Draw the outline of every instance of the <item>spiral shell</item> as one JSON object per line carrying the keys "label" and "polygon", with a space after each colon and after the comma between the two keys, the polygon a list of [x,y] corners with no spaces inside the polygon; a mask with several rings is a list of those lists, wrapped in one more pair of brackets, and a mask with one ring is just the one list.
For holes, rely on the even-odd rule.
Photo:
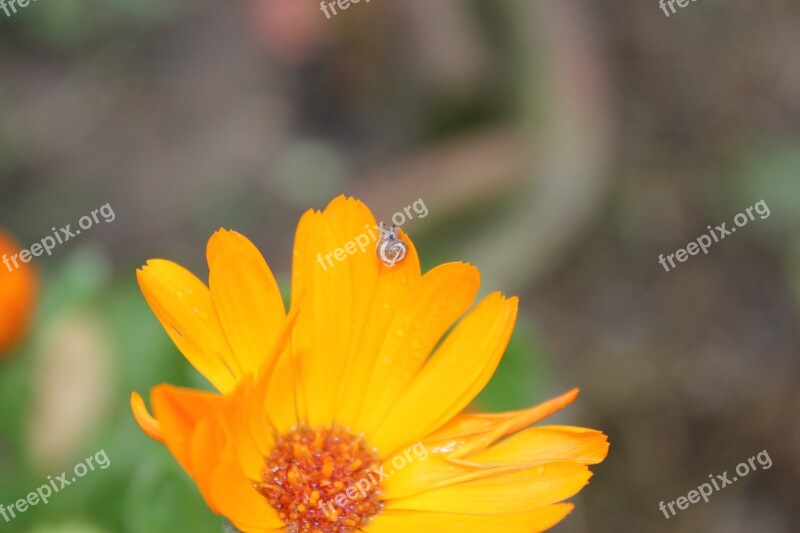
{"label": "spiral shell", "polygon": [[386,266],[391,267],[400,262],[405,258],[407,251],[407,246],[399,236],[397,232],[397,226],[393,225],[388,227],[381,223],[380,228],[381,236],[376,245],[376,253],[378,257]]}

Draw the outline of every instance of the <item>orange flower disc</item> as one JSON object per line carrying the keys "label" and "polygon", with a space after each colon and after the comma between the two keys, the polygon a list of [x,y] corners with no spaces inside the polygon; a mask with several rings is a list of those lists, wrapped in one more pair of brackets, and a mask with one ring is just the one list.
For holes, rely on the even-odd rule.
{"label": "orange flower disc", "polygon": [[335,428],[316,431],[306,426],[300,426],[278,440],[267,462],[264,481],[257,488],[283,520],[298,531],[329,531],[337,533],[351,533],[368,524],[370,519],[379,512],[382,506],[378,498],[380,481],[379,471],[381,463],[375,452],[369,449],[362,438],[340,428]]}
{"label": "orange flower disc", "polygon": [[36,296],[36,277],[34,269],[30,263],[24,263],[17,258],[16,265],[12,257],[19,253],[20,247],[16,241],[4,231],[0,230],[0,357],[9,352],[20,340],[28,328],[34,311]]}

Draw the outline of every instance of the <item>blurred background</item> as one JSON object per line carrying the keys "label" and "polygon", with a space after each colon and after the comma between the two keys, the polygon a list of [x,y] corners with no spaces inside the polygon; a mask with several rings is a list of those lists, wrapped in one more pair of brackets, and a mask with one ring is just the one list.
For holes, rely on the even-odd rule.
{"label": "blurred background", "polygon": [[[234,228],[252,238],[287,287],[294,228],[302,212],[343,193],[360,197],[383,219],[422,198],[430,214],[406,223],[426,268],[454,259],[480,266],[484,290],[520,294],[523,308],[509,351],[494,379],[478,401],[480,409],[519,409],[579,385],[583,395],[555,421],[601,429],[610,435],[612,450],[557,531],[744,531],[800,532],[800,5],[789,0],[694,2],[667,17],[654,0],[371,1],[326,17],[315,0],[240,0],[235,3],[139,0],[60,0],[34,2],[9,17],[0,10],[0,229],[0,253],[14,254],[108,203],[114,214],[13,273],[0,266],[0,503],[9,504],[102,449],[112,462],[10,522],[0,521],[0,530],[39,533],[220,531],[220,520],[208,511],[192,483],[162,446],[150,441],[135,425],[127,402],[132,389],[145,393],[158,382],[206,386],[168,340],[138,291],[134,270],[149,258],[167,257],[206,277],[205,240],[220,226]],[[762,199],[772,212],[667,273],[657,260],[669,254]],[[774,462],[668,520],[657,508],[764,450]]]}

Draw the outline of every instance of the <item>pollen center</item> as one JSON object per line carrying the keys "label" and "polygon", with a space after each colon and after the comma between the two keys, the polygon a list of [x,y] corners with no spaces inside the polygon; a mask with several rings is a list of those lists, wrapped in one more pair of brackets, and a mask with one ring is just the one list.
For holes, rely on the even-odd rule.
{"label": "pollen center", "polygon": [[280,437],[267,460],[263,482],[256,486],[287,525],[287,531],[291,533],[309,532],[320,533],[351,533],[366,525],[381,509],[380,495],[381,463],[376,453],[368,447],[363,438],[338,427],[318,430],[305,426],[300,426]]}

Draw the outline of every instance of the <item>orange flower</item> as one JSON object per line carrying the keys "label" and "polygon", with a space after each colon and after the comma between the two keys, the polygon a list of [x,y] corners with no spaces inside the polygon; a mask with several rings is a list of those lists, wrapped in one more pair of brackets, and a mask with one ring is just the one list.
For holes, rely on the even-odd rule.
{"label": "orange flower", "polygon": [[29,327],[36,301],[37,284],[35,272],[31,264],[13,260],[13,256],[19,253],[21,248],[11,236],[0,230],[0,285],[0,356],[10,353],[11,349],[17,344]]}
{"label": "orange flower", "polygon": [[366,233],[375,237],[375,218],[360,201],[338,196],[323,212],[307,211],[300,221],[295,241],[291,311],[286,314],[276,282],[266,262],[251,242],[237,232],[220,230],[209,239],[207,253],[210,275],[208,287],[180,266],[166,260],[151,260],[137,275],[146,300],[178,348],[221,394],[160,385],[151,391],[152,417],[136,392],[131,399],[134,415],[145,433],[164,444],[196,482],[209,507],[246,533],[287,531],[392,533],[410,531],[528,532],[550,528],[568,514],[573,504],[563,502],[584,487],[591,475],[587,466],[601,462],[609,450],[606,437],[596,430],[564,426],[528,427],[575,400],[577,389],[531,409],[495,414],[461,413],[489,381],[505,349],[515,322],[518,301],[493,292],[469,311],[479,287],[479,271],[464,263],[443,264],[422,275],[416,250],[404,234],[399,235],[408,250],[404,259],[390,268],[372,252],[352,248],[334,268],[324,268],[317,255],[327,254]]}

